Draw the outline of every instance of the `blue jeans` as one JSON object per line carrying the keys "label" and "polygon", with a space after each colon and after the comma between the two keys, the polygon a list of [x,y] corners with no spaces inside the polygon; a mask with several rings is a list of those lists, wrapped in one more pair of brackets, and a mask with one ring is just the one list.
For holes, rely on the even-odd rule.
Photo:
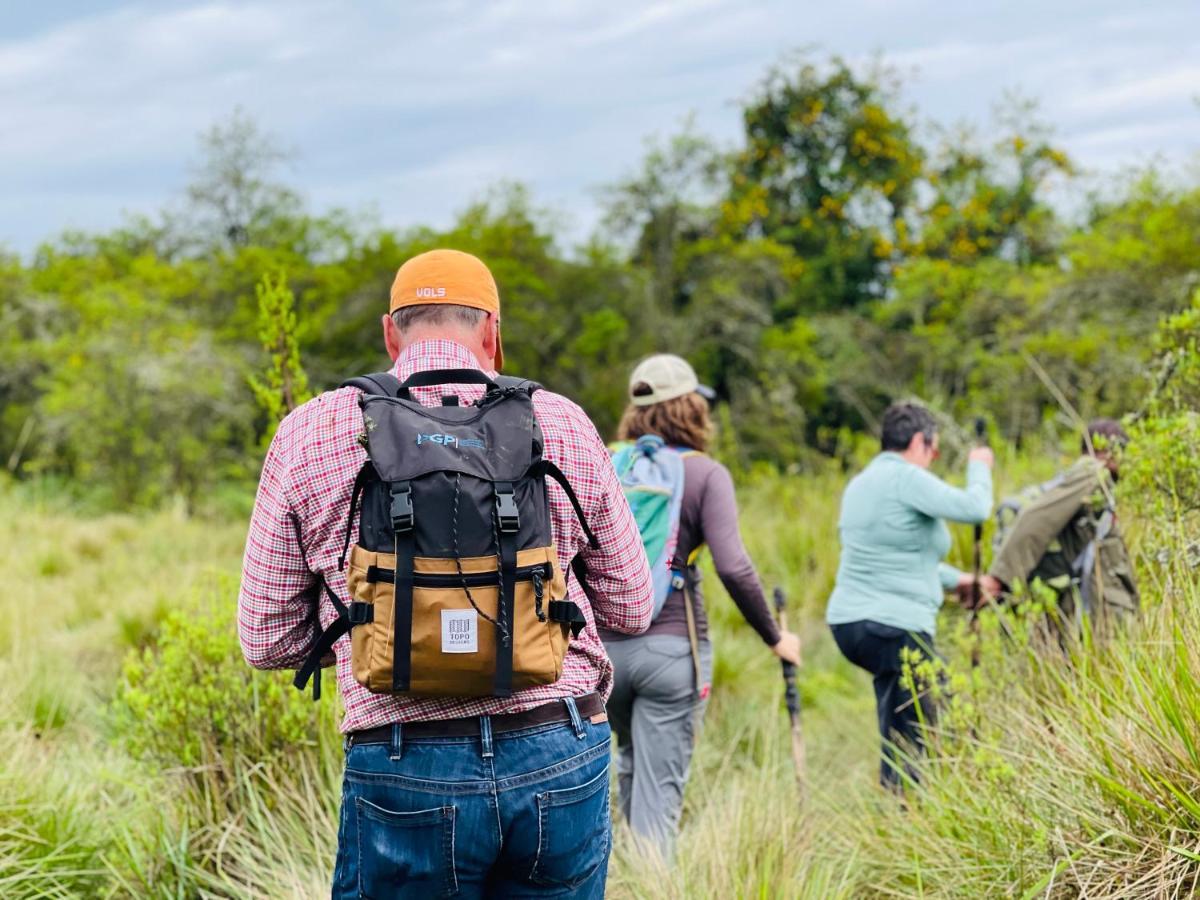
{"label": "blue jeans", "polygon": [[481,719],[481,736],[404,739],[402,726],[394,730],[392,744],[355,744],[346,754],[333,898],[544,897],[603,898],[611,843],[609,796],[610,731],[607,722],[594,724],[576,714],[575,721],[492,735],[489,718]]}

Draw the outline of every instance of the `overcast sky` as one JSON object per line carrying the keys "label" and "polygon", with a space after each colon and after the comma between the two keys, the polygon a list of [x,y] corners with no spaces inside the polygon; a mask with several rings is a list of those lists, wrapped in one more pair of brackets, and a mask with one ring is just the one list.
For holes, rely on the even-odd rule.
{"label": "overcast sky", "polygon": [[23,253],[67,227],[102,229],[120,222],[125,211],[150,212],[179,197],[195,155],[196,135],[239,105],[298,154],[286,175],[315,208],[375,209],[386,225],[447,224],[464,205],[503,177],[529,182],[537,201],[564,213],[571,238],[583,235],[596,220],[596,188],[635,169],[648,136],[672,133],[690,111],[702,131],[731,144],[739,133],[738,106],[768,67],[794,48],[811,45],[858,60],[878,51],[908,74],[905,97],[926,121],[986,123],[991,107],[1009,89],[1037,98],[1063,144],[1085,168],[1099,171],[1159,160],[1182,166],[1200,151],[1200,0],[1169,2],[947,2],[943,0],[764,0],[551,0],[394,0],[390,2],[227,2],[52,0],[40,3],[6,3],[0,22],[0,244]]}

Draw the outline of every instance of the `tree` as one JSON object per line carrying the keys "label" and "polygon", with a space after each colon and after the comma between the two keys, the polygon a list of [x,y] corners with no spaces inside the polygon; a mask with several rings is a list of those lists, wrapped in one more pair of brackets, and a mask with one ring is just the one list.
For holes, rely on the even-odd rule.
{"label": "tree", "polygon": [[267,428],[262,441],[264,447],[268,445],[282,419],[295,408],[311,398],[306,375],[301,365],[297,335],[297,322],[294,297],[287,284],[286,274],[281,271],[273,280],[270,274],[265,274],[256,288],[259,316],[258,336],[263,349],[268,355],[269,361],[262,379],[251,375],[248,380],[255,397],[267,418]]}
{"label": "tree", "polygon": [[201,158],[195,166],[187,193],[195,218],[193,226],[210,246],[244,247],[254,244],[271,245],[280,223],[298,215],[301,205],[297,193],[274,179],[278,167],[292,156],[238,107],[226,122],[216,124],[200,136]]}
{"label": "tree", "polygon": [[14,256],[0,255],[0,471],[18,472],[36,446],[35,434],[38,429],[36,404],[39,393],[39,382],[53,365],[50,347],[63,326],[57,297],[37,293],[30,283],[29,274]]}
{"label": "tree", "polygon": [[790,248],[806,267],[789,298],[786,313],[858,308],[884,293],[887,270],[898,238],[903,238],[904,218],[914,203],[924,155],[912,137],[912,125],[897,109],[895,74],[879,65],[861,75],[836,57],[824,68],[802,58],[796,66],[772,70],[743,110],[745,147],[737,156],[732,194],[724,206],[725,227],[737,236],[765,236]]}
{"label": "tree", "polygon": [[239,379],[240,362],[236,353],[188,320],[186,309],[164,299],[155,289],[156,280],[170,276],[169,270],[144,271],[140,279],[95,284],[73,302],[74,328],[53,346],[54,366],[42,381],[38,409],[44,439],[38,445],[37,469],[62,473],[103,490],[111,503],[121,508],[181,496],[190,508],[213,485],[246,474],[252,407]]}
{"label": "tree", "polygon": [[650,142],[639,172],[606,189],[604,223],[614,236],[630,243],[630,262],[650,274],[651,301],[660,315],[667,318],[687,307],[690,278],[686,266],[688,245],[715,235],[720,197],[728,191],[728,160],[708,139],[697,133],[690,118],[680,133],[663,142]]}
{"label": "tree", "polygon": [[1200,563],[1200,544],[1195,540],[1200,522],[1200,464],[1195,451],[1200,444],[1200,286],[1195,289],[1186,308],[1162,319],[1155,338],[1157,357],[1153,386],[1130,423],[1131,441],[1122,462],[1121,495],[1135,509],[1152,516],[1156,529],[1167,533],[1154,535],[1161,547],[1188,546],[1193,568]]}
{"label": "tree", "polygon": [[[776,323],[775,310],[787,308],[792,285],[805,271],[790,248],[767,237],[735,236],[722,229],[721,206],[730,191],[730,158],[693,130],[690,121],[681,133],[664,142],[651,144],[639,172],[608,189],[605,222],[618,237],[630,239],[630,265],[646,279],[644,308],[638,319],[648,331],[646,349],[686,355],[705,379],[737,407],[737,425],[745,440],[725,442],[745,461],[766,455],[790,464],[804,451],[805,404],[812,400],[813,374],[808,353],[811,332],[801,320],[783,317]],[[627,353],[622,369],[627,371],[634,355]]]}
{"label": "tree", "polygon": [[1062,243],[1057,219],[1045,195],[1054,178],[1071,178],[1076,170],[1068,156],[1051,142],[1051,129],[1036,118],[1034,104],[1012,97],[997,112],[996,130],[1001,135],[990,148],[981,149],[974,133],[966,127],[943,133],[941,143],[928,164],[926,178],[930,192],[910,230],[918,236],[907,249],[913,254],[967,264],[983,257],[998,256],[1024,266],[1052,261]]}

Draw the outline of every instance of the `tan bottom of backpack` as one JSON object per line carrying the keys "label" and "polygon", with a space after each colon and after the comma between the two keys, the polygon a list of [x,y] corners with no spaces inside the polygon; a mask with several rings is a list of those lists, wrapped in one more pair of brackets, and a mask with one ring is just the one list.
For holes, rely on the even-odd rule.
{"label": "tan bottom of backpack", "polygon": [[[402,693],[415,696],[487,696],[493,694],[498,629],[475,611],[462,586],[414,586],[412,608],[410,688]],[[553,546],[518,551],[517,569],[549,564],[553,576],[545,579],[541,604],[545,621],[539,620],[533,581],[517,579],[515,591],[513,635],[513,690],[553,683],[560,677],[569,639],[569,626],[549,619],[550,602],[564,600],[568,590]],[[348,560],[347,577],[351,600],[372,605],[372,621],[352,627],[352,666],[355,679],[374,693],[393,693],[394,624],[394,585],[384,581],[367,581],[370,566],[390,572],[395,566],[395,555],[372,552],[355,545]],[[441,576],[444,582],[460,574],[455,559],[415,557],[414,576]],[[479,610],[496,620],[499,598],[498,585],[472,586],[469,592]],[[468,576],[498,572],[497,556],[462,558],[462,573]]]}

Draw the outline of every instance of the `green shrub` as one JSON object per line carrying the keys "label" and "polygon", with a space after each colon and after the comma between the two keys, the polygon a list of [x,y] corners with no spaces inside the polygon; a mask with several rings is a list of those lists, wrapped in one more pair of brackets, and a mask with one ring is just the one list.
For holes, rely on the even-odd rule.
{"label": "green shrub", "polygon": [[55,552],[46,555],[42,557],[38,564],[37,570],[39,575],[45,578],[51,578],[61,574],[65,571],[66,567],[65,561],[60,553]]}
{"label": "green shrub", "polygon": [[1154,556],[1162,557],[1170,545],[1195,540],[1200,514],[1200,463],[1194,449],[1200,445],[1200,329],[1200,289],[1195,290],[1188,308],[1162,321],[1157,338],[1159,353],[1159,379],[1144,407],[1131,425],[1131,442],[1122,463],[1121,495],[1138,516],[1152,521],[1149,547]]}
{"label": "green shrub", "polygon": [[213,766],[231,770],[238,755],[258,760],[285,759],[300,746],[315,744],[320,730],[335,731],[331,722],[318,722],[318,711],[329,709],[333,704],[314,705],[309,696],[293,689],[286,674],[254,672],[244,662],[237,638],[231,599],[236,590],[232,579],[221,579],[226,589],[218,592],[224,606],[209,602],[174,610],[164,617],[156,643],[146,649],[129,651],[124,664],[124,680],[117,693],[114,706],[116,732],[132,754],[171,766]]}

